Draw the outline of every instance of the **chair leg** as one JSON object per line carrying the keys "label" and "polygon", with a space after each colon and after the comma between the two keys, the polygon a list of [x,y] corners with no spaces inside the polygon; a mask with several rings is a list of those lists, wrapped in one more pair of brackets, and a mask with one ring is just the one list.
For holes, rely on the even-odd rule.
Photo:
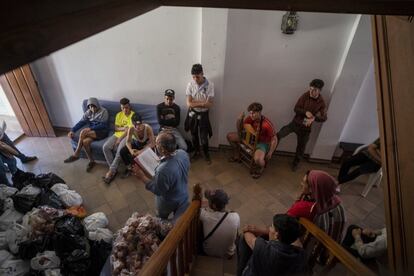
{"label": "chair leg", "polygon": [[361,194],[361,196],[365,198],[371,189],[374,185],[378,186],[382,179],[382,171],[381,169],[376,173],[371,174],[368,180],[366,185],[365,185],[364,189]]}

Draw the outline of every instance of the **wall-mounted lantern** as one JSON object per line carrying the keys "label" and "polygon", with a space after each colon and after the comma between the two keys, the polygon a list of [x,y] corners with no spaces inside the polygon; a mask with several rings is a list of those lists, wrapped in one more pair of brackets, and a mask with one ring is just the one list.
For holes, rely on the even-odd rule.
{"label": "wall-mounted lantern", "polygon": [[289,11],[283,16],[282,20],[281,29],[284,34],[292,34],[296,31],[298,23],[298,20],[299,18],[295,11]]}

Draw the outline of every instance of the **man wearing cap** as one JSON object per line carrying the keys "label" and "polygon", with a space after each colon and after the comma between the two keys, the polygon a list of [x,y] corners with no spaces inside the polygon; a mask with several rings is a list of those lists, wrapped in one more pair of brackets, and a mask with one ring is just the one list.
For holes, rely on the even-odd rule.
{"label": "man wearing cap", "polygon": [[301,158],[302,158],[311,132],[311,127],[314,121],[319,122],[325,122],[327,119],[326,105],[323,98],[320,93],[324,85],[323,81],[319,79],[313,79],[309,86],[309,90],[302,95],[298,100],[294,108],[295,116],[292,122],[281,128],[277,135],[278,141],[285,137],[293,132],[297,135],[297,144],[295,157],[292,166],[292,170],[296,171]]}
{"label": "man wearing cap", "polygon": [[[243,235],[240,237],[237,250],[238,254],[237,276],[249,276],[258,275],[262,276],[285,275],[302,275],[307,271],[306,264],[305,253],[298,239],[301,233],[300,225],[296,219],[285,214],[276,214],[273,218],[273,223],[268,232],[257,231],[258,228],[252,225],[249,225],[243,228]],[[268,235],[268,240],[261,237]]]}
{"label": "man wearing cap", "polygon": [[169,215],[173,212],[173,221],[176,221],[185,211],[189,205],[188,198],[188,174],[190,166],[189,158],[187,153],[180,149],[176,149],[175,137],[169,132],[163,132],[158,135],[156,139],[156,144],[157,152],[160,156],[160,162],[155,170],[155,174],[152,178],[145,174],[141,168],[136,164],[133,165],[132,170],[133,174],[145,184],[146,189],[150,191],[156,195],[156,205],[158,216],[162,219],[168,219]]}
{"label": "man wearing cap", "polygon": [[107,139],[103,146],[103,150],[109,169],[105,176],[104,175],[103,180],[106,184],[110,184],[115,177],[117,173],[118,167],[121,160],[120,152],[122,148],[126,145],[126,137],[128,129],[133,126],[132,121],[132,116],[136,113],[131,110],[130,101],[126,98],[121,98],[120,103],[121,111],[116,114],[115,121],[115,131],[113,135]]}
{"label": "man wearing cap", "polygon": [[209,109],[213,106],[214,90],[214,84],[205,77],[204,76],[202,64],[194,64],[192,67],[191,72],[193,80],[187,85],[186,93],[187,99],[188,113],[185,124],[185,130],[191,132],[192,137],[192,141],[195,151],[191,159],[197,159],[200,155],[200,140],[204,153],[204,157],[208,164],[211,164],[211,160],[209,152],[208,138],[212,136],[212,130],[209,118]]}
{"label": "man wearing cap", "polygon": [[226,192],[221,189],[214,190],[206,190],[205,196],[208,200],[209,208],[202,208],[200,214],[200,221],[202,222],[203,232],[203,252],[209,256],[230,258],[234,255],[236,247],[235,242],[240,224],[240,218],[238,214],[239,213],[226,211],[226,206],[229,202],[229,198]]}
{"label": "man wearing cap", "polygon": [[106,138],[108,134],[108,112],[105,108],[101,107],[97,99],[95,98],[89,98],[87,102],[87,110],[84,114],[82,118],[71,130],[68,134],[69,138],[73,139],[75,135],[75,132],[83,128],[80,133],[79,136],[77,147],[73,155],[64,160],[64,163],[68,163],[73,162],[79,159],[80,153],[83,147],[86,153],[89,160],[86,170],[89,173],[96,164],[93,158],[91,151],[90,144],[95,140],[100,140]]}
{"label": "man wearing cap", "polygon": [[187,145],[183,137],[179,131],[178,127],[180,123],[180,107],[174,102],[175,96],[175,91],[171,89],[167,89],[164,93],[164,102],[157,105],[157,114],[158,120],[160,127],[160,132],[164,131],[168,131],[172,133],[175,137],[178,148],[183,149],[185,152],[187,149]]}

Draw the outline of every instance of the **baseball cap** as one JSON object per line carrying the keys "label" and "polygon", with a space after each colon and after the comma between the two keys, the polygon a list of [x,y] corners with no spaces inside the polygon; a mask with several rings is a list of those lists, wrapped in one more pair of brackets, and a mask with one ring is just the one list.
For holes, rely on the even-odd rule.
{"label": "baseball cap", "polygon": [[168,96],[175,97],[175,91],[171,89],[167,89],[166,91],[165,89],[165,96]]}
{"label": "baseball cap", "polygon": [[141,124],[142,122],[142,118],[139,114],[135,113],[134,113],[131,119],[132,123],[135,124]]}
{"label": "baseball cap", "polygon": [[216,189],[214,190],[206,190],[205,192],[205,196],[209,201],[211,203],[215,204],[217,208],[221,209],[225,207],[225,206],[229,201],[229,197],[225,191],[221,189]]}

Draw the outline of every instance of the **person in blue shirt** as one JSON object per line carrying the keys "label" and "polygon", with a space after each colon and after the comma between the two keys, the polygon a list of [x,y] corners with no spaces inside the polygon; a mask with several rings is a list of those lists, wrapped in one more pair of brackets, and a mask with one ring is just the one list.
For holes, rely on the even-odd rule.
{"label": "person in blue shirt", "polygon": [[73,155],[64,160],[64,163],[68,163],[73,162],[79,159],[80,153],[83,147],[86,153],[89,160],[86,171],[89,173],[96,163],[95,162],[92,156],[90,145],[94,140],[100,140],[108,136],[108,112],[105,108],[101,107],[97,99],[95,98],[89,98],[87,104],[88,109],[84,114],[82,118],[71,130],[68,134],[69,138],[73,139],[75,135],[75,132],[82,128],[81,133],[80,131],[77,147]]}
{"label": "person in blue shirt", "polygon": [[154,177],[150,179],[137,164],[133,165],[132,172],[138,179],[142,180],[145,185],[146,189],[150,191],[156,195],[156,205],[158,216],[162,219],[168,219],[169,215],[173,212],[173,221],[176,221],[185,211],[189,205],[188,197],[188,174],[190,166],[190,162],[188,154],[183,150],[180,149],[176,150],[176,141],[174,136],[172,133],[164,131],[157,136],[156,141],[156,147],[157,151],[160,156],[160,164],[156,167]]}

